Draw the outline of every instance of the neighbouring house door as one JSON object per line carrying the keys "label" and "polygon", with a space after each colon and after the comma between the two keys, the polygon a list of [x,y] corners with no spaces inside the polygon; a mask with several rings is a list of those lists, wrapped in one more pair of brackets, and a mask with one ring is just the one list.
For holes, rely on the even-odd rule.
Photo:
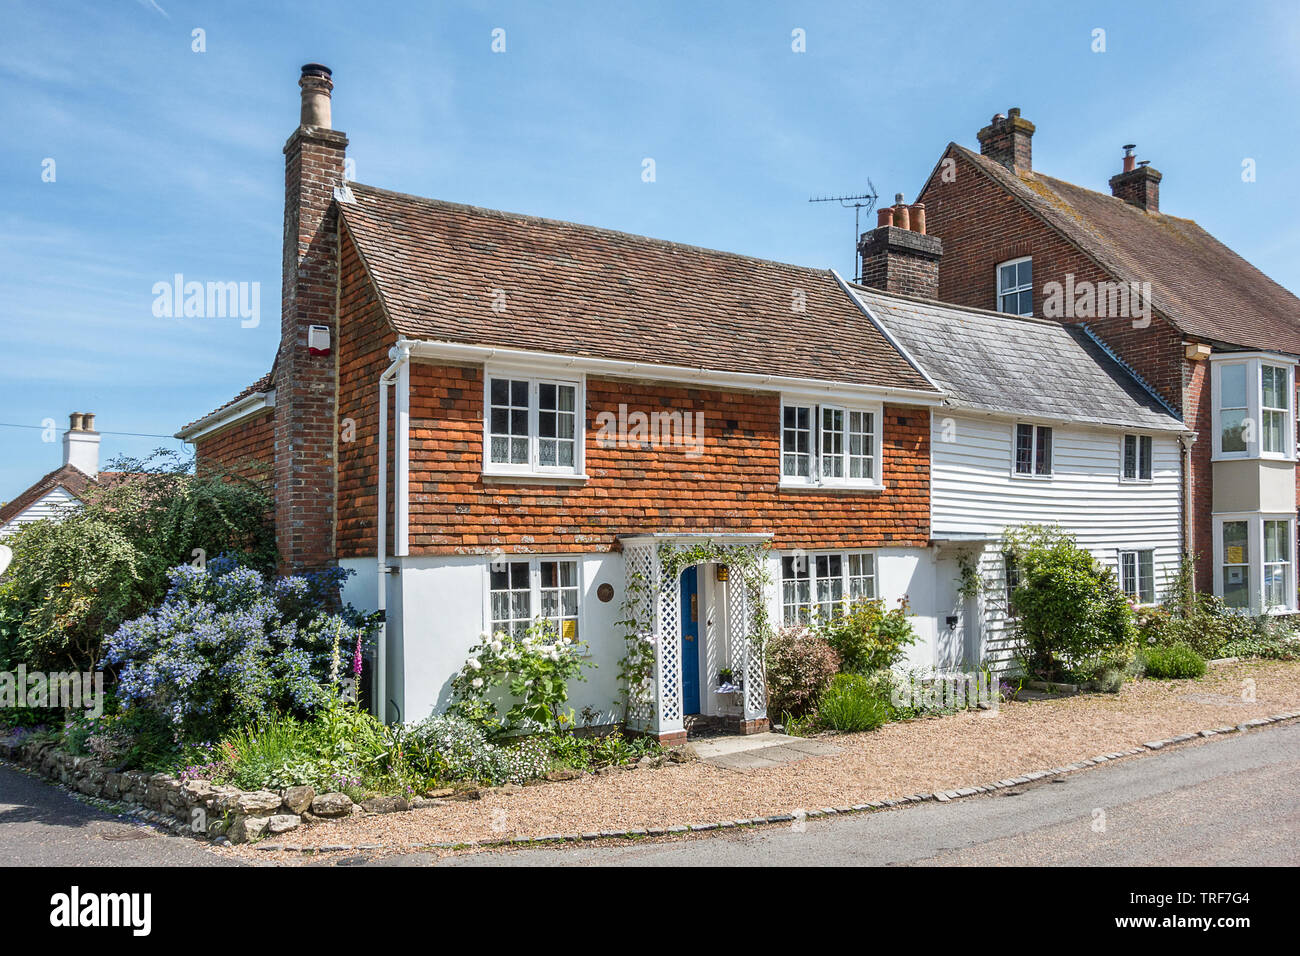
{"label": "neighbouring house door", "polygon": [[683,715],[699,714],[700,710],[699,662],[699,604],[697,567],[691,566],[682,573],[681,586],[682,651],[681,657],[683,700]]}

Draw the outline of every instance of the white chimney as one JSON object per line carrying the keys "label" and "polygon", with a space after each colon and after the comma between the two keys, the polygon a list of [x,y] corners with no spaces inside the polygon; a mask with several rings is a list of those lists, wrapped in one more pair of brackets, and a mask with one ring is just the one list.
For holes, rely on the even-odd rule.
{"label": "white chimney", "polygon": [[73,466],[91,478],[97,477],[99,468],[99,454],[100,436],[98,432],[94,431],[95,417],[93,413],[71,413],[69,429],[63,436],[64,456],[64,464]]}

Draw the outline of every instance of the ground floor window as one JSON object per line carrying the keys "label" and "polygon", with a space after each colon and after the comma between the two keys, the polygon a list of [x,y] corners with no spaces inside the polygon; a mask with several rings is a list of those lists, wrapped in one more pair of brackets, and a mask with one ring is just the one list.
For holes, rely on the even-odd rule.
{"label": "ground floor window", "polygon": [[1120,583],[1124,592],[1137,604],[1155,604],[1154,567],[1154,552],[1150,550],[1129,550],[1119,552]]}
{"label": "ground floor window", "polygon": [[1216,592],[1228,607],[1257,612],[1272,609],[1289,609],[1295,607],[1295,567],[1294,563],[1295,517],[1288,515],[1234,515],[1215,518]]}
{"label": "ground floor window", "polygon": [[855,552],[822,552],[810,554],[801,553],[782,557],[782,614],[785,625],[808,623],[815,617],[826,619],[838,615],[849,602],[877,597],[875,557],[873,553]]}
{"label": "ground floor window", "polygon": [[493,560],[489,566],[489,599],[488,615],[491,634],[502,631],[521,638],[536,620],[549,622],[557,635],[578,640],[580,583],[578,561],[553,558],[535,558],[514,560]]}

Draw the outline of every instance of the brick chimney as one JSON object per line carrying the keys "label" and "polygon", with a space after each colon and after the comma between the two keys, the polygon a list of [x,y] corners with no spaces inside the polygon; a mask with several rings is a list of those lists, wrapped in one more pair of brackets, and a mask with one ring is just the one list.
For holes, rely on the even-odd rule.
{"label": "brick chimney", "polygon": [[1032,171],[1032,137],[1036,127],[1033,123],[1021,117],[1019,108],[1010,108],[1006,116],[996,114],[989,125],[980,130],[977,135],[981,153],[1015,173],[1027,173]]}
{"label": "brick chimney", "polygon": [[942,241],[936,236],[926,235],[925,204],[906,205],[901,193],[896,195],[895,205],[878,210],[878,227],[862,235],[859,244],[859,252],[862,258],[861,284],[885,291],[932,299],[938,299],[938,277],[939,261],[942,255]]}
{"label": "brick chimney", "polygon": [[347,137],[331,127],[331,71],[318,63],[302,66],[300,123],[283,147],[286,165],[280,345],[276,364],[275,465],[276,538],[282,564],[287,569],[315,569],[334,561],[336,426],[336,350],[324,355],[310,355],[308,344],[309,326],[327,326],[331,341],[337,341],[337,211],[334,205],[334,188],[344,185],[344,163]]}
{"label": "brick chimney", "polygon": [[71,413],[69,417],[69,428],[63,435],[64,465],[72,465],[91,478],[97,477],[99,466],[100,434],[94,430],[95,415],[91,413]]}
{"label": "brick chimney", "polygon": [[1160,172],[1150,167],[1147,162],[1137,162],[1134,154],[1135,144],[1128,144],[1123,147],[1125,151],[1122,172],[1110,178],[1109,182],[1113,196],[1149,212],[1159,212],[1159,186],[1162,176]]}

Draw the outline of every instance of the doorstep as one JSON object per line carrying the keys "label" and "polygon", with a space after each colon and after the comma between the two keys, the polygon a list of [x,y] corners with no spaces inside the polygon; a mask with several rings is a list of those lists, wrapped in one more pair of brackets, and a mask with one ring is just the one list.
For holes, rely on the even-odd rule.
{"label": "doorstep", "polygon": [[841,748],[822,740],[798,737],[771,732],[751,735],[718,737],[692,742],[692,746],[702,761],[717,766],[733,769],[752,769],[775,766],[815,756],[821,756],[841,753]]}

